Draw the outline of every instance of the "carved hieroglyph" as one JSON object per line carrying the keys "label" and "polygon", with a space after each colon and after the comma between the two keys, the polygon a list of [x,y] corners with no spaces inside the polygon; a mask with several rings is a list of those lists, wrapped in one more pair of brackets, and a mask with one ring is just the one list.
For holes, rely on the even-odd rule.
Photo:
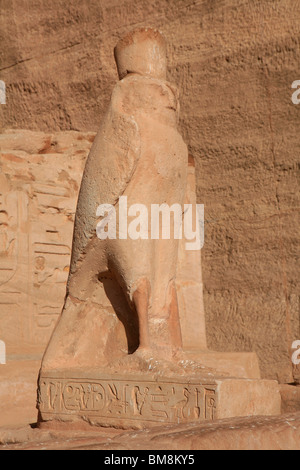
{"label": "carved hieroglyph", "polygon": [[72,132],[46,135],[42,133],[26,131],[8,131],[0,136],[1,161],[0,168],[0,337],[6,344],[8,357],[15,355],[26,357],[43,352],[62,308],[69,268],[74,217],[79,185],[84,163],[94,135]]}
{"label": "carved hieroglyph", "polygon": [[49,421],[56,420],[67,422],[82,421],[93,425],[138,428],[156,426],[160,424],[208,421],[236,416],[263,415],[274,415],[280,413],[281,401],[278,385],[276,381],[263,380],[253,380],[213,377],[171,377],[164,376],[158,377],[150,373],[137,375],[131,374],[120,374],[108,375],[96,372],[93,377],[83,372],[73,376],[71,372],[65,373],[50,372],[40,379],[40,383],[38,399],[39,409],[43,420]]}
{"label": "carved hieroglyph", "polygon": [[162,379],[158,383],[146,378],[142,379],[131,377],[127,379],[118,377],[109,377],[98,379],[74,379],[43,377],[40,382],[39,407],[44,419],[68,416],[77,416],[95,424],[110,425],[114,426],[126,422],[133,426],[148,425],[163,423],[176,423],[181,422],[211,420],[215,418],[216,404],[215,392],[217,385],[213,383],[201,384],[196,381],[192,383],[185,383],[179,380],[170,381]]}

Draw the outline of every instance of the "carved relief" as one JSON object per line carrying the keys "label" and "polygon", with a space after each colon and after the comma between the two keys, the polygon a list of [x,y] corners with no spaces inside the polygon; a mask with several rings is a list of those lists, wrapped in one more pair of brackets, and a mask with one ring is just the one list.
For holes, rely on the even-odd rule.
{"label": "carved relief", "polygon": [[124,380],[88,380],[41,378],[40,383],[39,406],[42,415],[46,418],[57,417],[61,414],[76,412],[78,416],[88,416],[99,419],[103,418],[135,420],[172,423],[209,420],[213,420],[215,416],[216,400],[215,385],[206,386],[202,385],[174,383],[159,383],[148,381],[140,381],[132,382]]}
{"label": "carved relief", "polygon": [[143,408],[146,400],[148,396],[149,388],[150,387],[145,387],[141,389],[141,387],[139,386],[134,386],[131,392],[133,408],[133,411],[134,415],[142,415]]}
{"label": "carved relief", "polygon": [[[85,157],[92,142],[83,138],[77,141],[77,133],[49,136],[46,144],[51,146],[52,139],[57,149],[64,143],[64,157],[58,154],[44,155],[38,154],[45,144],[45,134],[26,131],[1,135],[0,192],[0,330],[10,354],[43,352],[63,305],[70,261],[74,217],[78,188]],[[85,148],[80,156],[75,157],[72,153],[77,146]]]}
{"label": "carved relief", "polygon": [[[4,193],[0,194],[0,303],[1,321],[0,325],[1,333],[3,339],[9,347],[15,336],[28,335],[28,300],[26,295],[27,279],[27,270],[24,269],[24,265],[28,265],[28,236],[25,231],[28,218],[28,196],[23,191],[12,191],[7,194]],[[14,328],[9,327],[13,324]]]}

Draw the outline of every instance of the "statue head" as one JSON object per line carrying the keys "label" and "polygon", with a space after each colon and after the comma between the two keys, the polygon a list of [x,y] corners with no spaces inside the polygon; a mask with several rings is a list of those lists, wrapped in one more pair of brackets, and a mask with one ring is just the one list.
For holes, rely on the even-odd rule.
{"label": "statue head", "polygon": [[114,50],[115,58],[120,79],[124,78],[129,73],[137,73],[165,80],[166,78],[166,45],[165,40],[161,33],[158,30],[150,28],[140,28],[129,33],[118,42]]}

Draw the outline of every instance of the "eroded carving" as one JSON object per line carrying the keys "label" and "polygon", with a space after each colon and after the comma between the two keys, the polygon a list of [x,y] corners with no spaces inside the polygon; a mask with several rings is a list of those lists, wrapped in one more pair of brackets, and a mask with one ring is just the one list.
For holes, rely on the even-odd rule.
{"label": "eroded carving", "polygon": [[216,401],[216,385],[187,384],[181,383],[158,383],[144,380],[136,381],[116,380],[87,380],[43,378],[40,385],[39,407],[45,418],[52,419],[69,412],[74,412],[81,417],[89,417],[104,423],[105,419],[141,420],[145,422],[158,422],[172,423],[187,422],[193,420],[213,420],[215,415]]}

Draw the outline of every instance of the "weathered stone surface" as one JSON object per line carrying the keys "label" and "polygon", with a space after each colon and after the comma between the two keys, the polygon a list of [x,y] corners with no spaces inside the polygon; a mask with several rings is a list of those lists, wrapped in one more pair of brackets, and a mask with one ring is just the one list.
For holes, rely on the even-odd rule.
{"label": "weathered stone surface", "polygon": [[300,386],[283,384],[281,386],[280,384],[281,404],[281,412],[283,413],[287,413],[296,412],[300,411]]}
{"label": "weathered stone surface", "polygon": [[108,376],[99,373],[99,378],[88,373],[86,378],[78,379],[79,373],[74,379],[65,377],[52,373],[48,377],[42,376],[39,387],[39,407],[42,419],[48,421],[55,420],[69,422],[77,422],[81,420],[97,426],[128,428],[142,428],[171,423],[179,423],[193,421],[213,420],[221,410],[223,403],[218,403],[219,395],[216,391],[218,385],[213,379],[201,380],[188,380],[183,378],[153,377],[153,373],[143,376],[135,376],[131,374]]}
{"label": "weathered stone surface", "polygon": [[26,360],[21,361],[10,361],[5,365],[0,365],[0,427],[18,426],[26,425],[37,421],[36,394],[38,374],[40,366],[40,361]]}
{"label": "weathered stone surface", "polygon": [[74,132],[53,134],[14,130],[0,134],[0,149],[1,155],[0,174],[0,338],[6,345],[7,360],[26,358],[30,353],[32,358],[41,357],[62,307],[69,269],[75,209],[82,170],[94,134],[90,133],[83,134]]}
{"label": "weathered stone surface", "polygon": [[37,0],[29,6],[24,0],[1,1],[1,79],[7,83],[7,104],[0,106],[0,127],[30,128],[46,132],[71,129],[96,131],[107,106],[117,75],[111,50],[121,36],[134,26],[149,24],[161,28],[168,41],[168,80],[179,83],[181,91],[181,130],[196,161],[198,202],[205,204],[206,227],[204,248],[202,253],[207,339],[210,349],[225,351],[257,351],[264,377],[277,378],[284,382],[293,382],[290,348],[293,340],[300,338],[299,319],[299,286],[295,281],[299,276],[298,217],[299,195],[297,183],[299,146],[298,131],[300,107],[291,103],[291,84],[298,78],[295,66],[299,61],[299,3],[292,0],[253,2],[248,0],[213,2],[209,1],[193,2],[187,0],[150,2],[142,0],[137,3],[129,0],[92,2],[84,0],[71,0],[67,5],[60,0]]}
{"label": "weathered stone surface", "polygon": [[104,455],[111,457],[111,451],[116,450],[124,451],[141,450],[231,450],[300,450],[300,413],[286,414],[279,417],[262,417],[226,419],[208,423],[193,423],[177,425],[167,425],[163,427],[137,431],[124,431],[113,429],[92,430],[90,426],[81,425],[81,429],[74,426],[70,429],[69,425],[59,426],[55,429],[32,429],[28,427],[13,429],[0,429],[0,450],[45,450],[65,449],[92,450],[98,449],[106,451]]}
{"label": "weathered stone surface", "polygon": [[43,373],[39,383],[39,409],[42,420],[48,422],[54,420],[69,422],[77,422],[82,420],[91,424],[101,426],[128,428],[145,428],[163,424],[208,421],[238,416],[280,415],[281,405],[281,399],[277,381],[241,379],[223,377],[219,378],[211,374],[196,377],[175,375],[171,377],[154,374],[150,371],[147,375],[120,374],[108,375],[89,371],[80,378],[83,372],[57,372],[53,371],[47,374]]}
{"label": "weathered stone surface", "polygon": [[232,353],[216,352],[206,349],[208,350],[194,351],[185,351],[186,358],[200,363],[207,368],[214,368],[219,371],[221,371],[228,376],[242,378],[257,379],[261,378],[261,375],[258,360],[256,353]]}

